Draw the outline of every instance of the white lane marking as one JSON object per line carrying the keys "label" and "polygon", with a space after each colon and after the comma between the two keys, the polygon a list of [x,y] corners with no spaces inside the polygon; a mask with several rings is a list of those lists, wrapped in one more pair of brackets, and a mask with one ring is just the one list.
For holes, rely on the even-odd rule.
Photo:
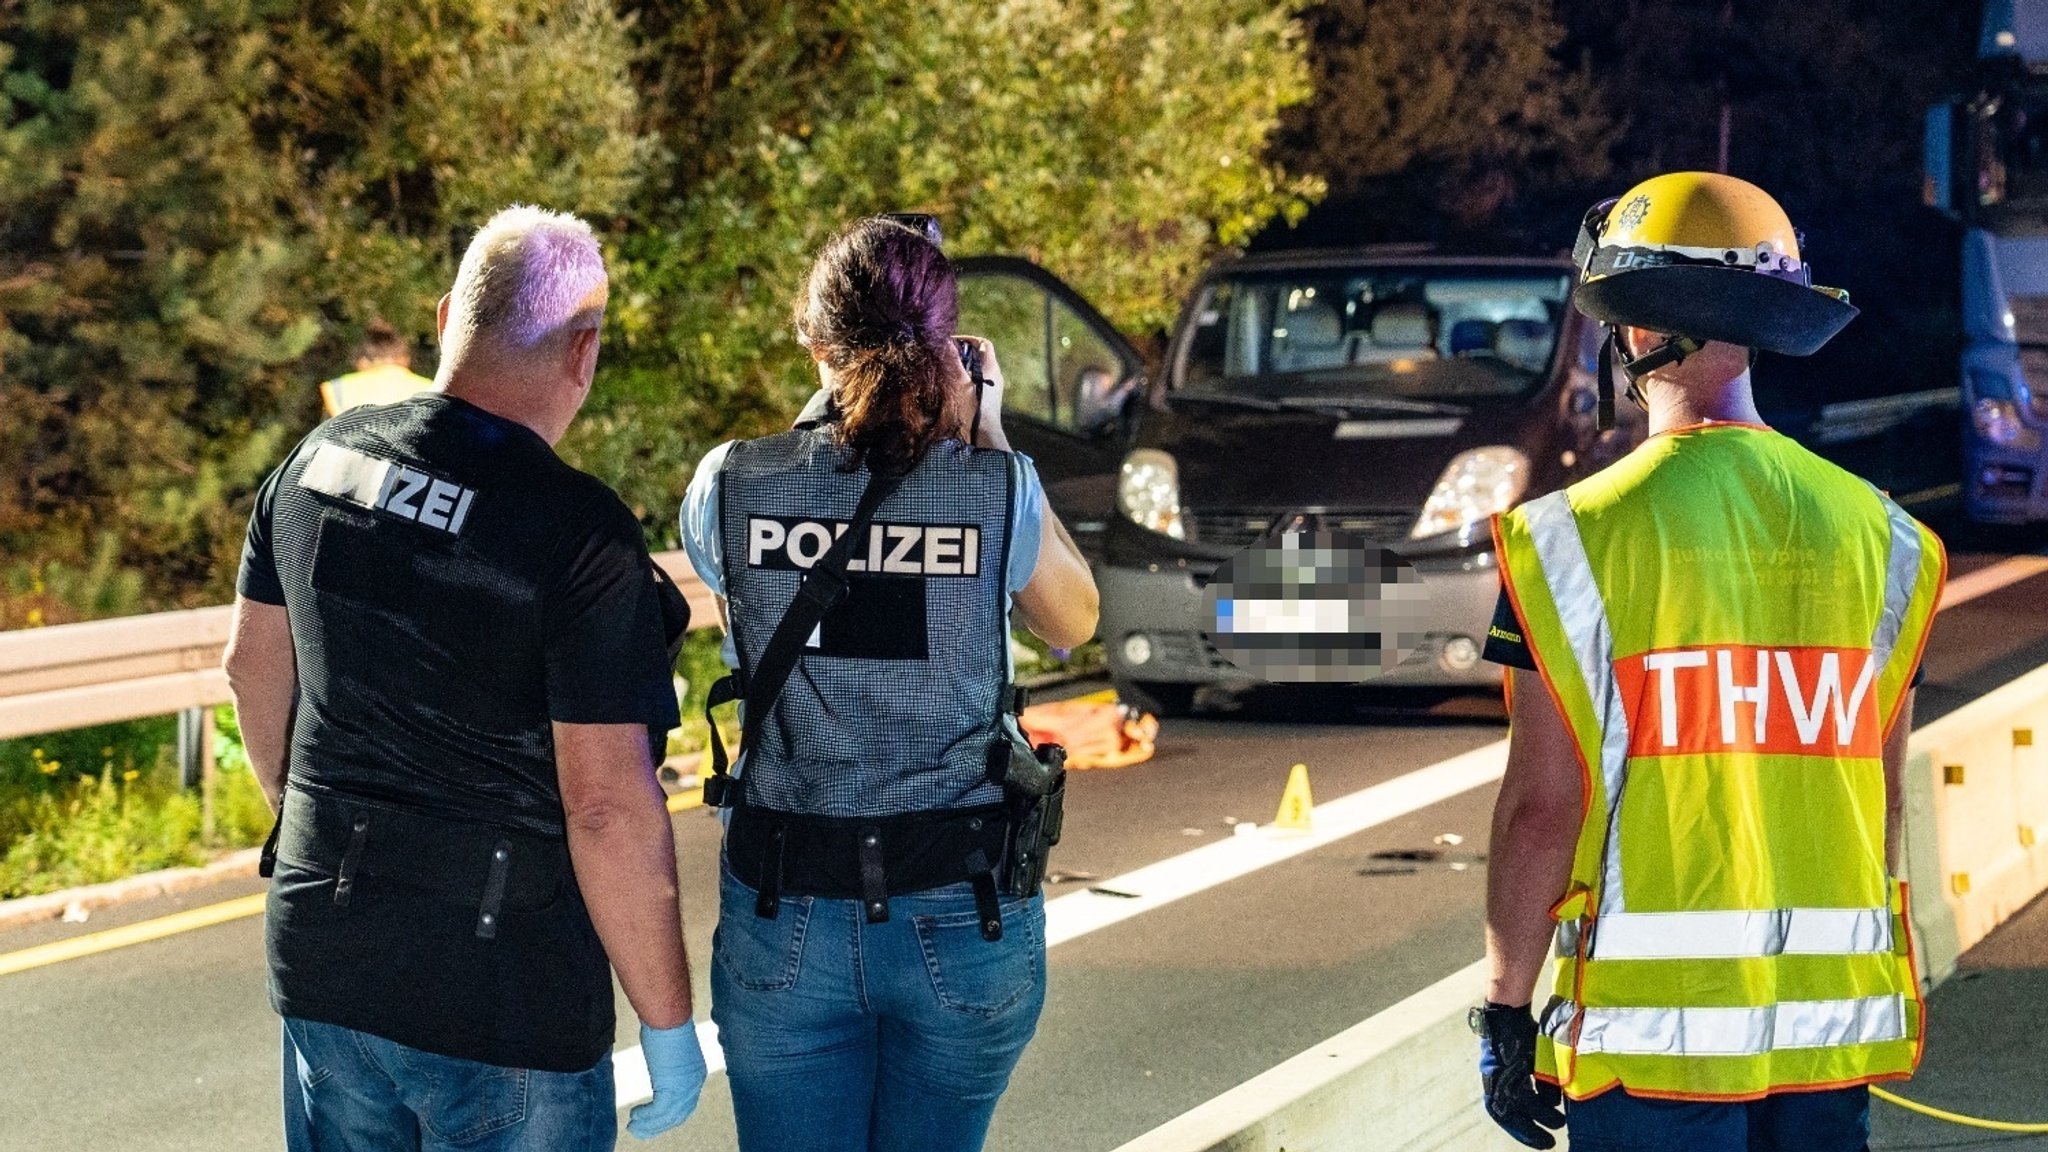
{"label": "white lane marking", "polygon": [[[1233,836],[1101,882],[1095,886],[1128,895],[1110,896],[1091,890],[1069,893],[1046,902],[1046,944],[1050,948],[1290,859],[1500,779],[1505,769],[1507,741],[1501,740],[1314,807],[1310,831],[1289,833],[1261,828],[1254,834]],[[624,1109],[650,1098],[646,1066],[639,1046],[631,1046],[613,1054],[618,1106]],[[715,1025],[705,1020],[697,1028],[712,1073],[725,1068]]]}
{"label": "white lane marking", "polygon": [[1308,852],[1501,778],[1505,768],[1507,741],[1501,740],[1314,807],[1311,831],[1291,833],[1261,829],[1254,835],[1234,836],[1140,868],[1095,886],[1129,895],[1113,896],[1090,890],[1069,893],[1047,902],[1047,946],[1060,944]]}
{"label": "white lane marking", "polygon": [[1942,611],[2048,571],[2048,555],[2030,554],[2010,557],[1993,565],[1953,578],[1946,586],[1939,607]]}
{"label": "white lane marking", "polygon": [[[1346,1100],[1412,1097],[1424,1087],[1406,1077],[1413,1069],[1385,1058],[1390,1053],[1443,1026],[1447,1018],[1457,1020],[1487,992],[1490,963],[1483,958],[1241,1084],[1119,1147],[1115,1152],[1174,1152],[1236,1146],[1235,1140],[1284,1108],[1344,1082]],[[1330,1105],[1311,1120],[1303,1116],[1288,1132],[1290,1146],[1364,1119],[1365,1108],[1352,1115],[1340,1105]],[[1384,1081],[1361,1085],[1355,1078],[1376,1060],[1385,1072]]]}

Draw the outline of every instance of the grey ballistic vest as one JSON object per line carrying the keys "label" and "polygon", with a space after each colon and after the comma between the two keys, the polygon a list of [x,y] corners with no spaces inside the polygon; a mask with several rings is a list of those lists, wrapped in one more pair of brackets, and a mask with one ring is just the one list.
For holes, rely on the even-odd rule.
{"label": "grey ballistic vest", "polygon": [[[1011,454],[945,441],[935,447],[878,510],[864,543],[856,545],[849,567],[850,593],[822,621],[798,661],[741,772],[744,803],[813,817],[867,817],[994,804],[1003,794],[988,776],[988,753],[1008,690],[1007,569],[1014,474]],[[808,568],[845,528],[869,479],[867,471],[841,472],[846,455],[825,428],[735,443],[722,467],[719,509],[728,618],[743,674],[756,666]]]}

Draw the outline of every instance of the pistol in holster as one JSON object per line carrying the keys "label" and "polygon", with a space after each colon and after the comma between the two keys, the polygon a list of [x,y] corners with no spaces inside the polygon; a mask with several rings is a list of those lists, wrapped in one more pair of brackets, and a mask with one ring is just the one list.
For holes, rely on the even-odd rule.
{"label": "pistol in holster", "polygon": [[1037,893],[1044,881],[1052,848],[1059,843],[1063,828],[1067,751],[1060,745],[1048,743],[1033,747],[1020,735],[1010,733],[996,743],[995,754],[1000,759],[998,776],[1010,814],[1003,882],[1005,893],[1012,897],[1028,897]]}

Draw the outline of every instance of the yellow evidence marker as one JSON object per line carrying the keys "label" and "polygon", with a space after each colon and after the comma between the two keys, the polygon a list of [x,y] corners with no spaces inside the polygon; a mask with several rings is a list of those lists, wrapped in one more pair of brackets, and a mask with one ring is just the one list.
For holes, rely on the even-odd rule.
{"label": "yellow evidence marker", "polygon": [[1276,829],[1307,832],[1312,828],[1313,802],[1306,764],[1293,764],[1277,813],[1271,826]]}

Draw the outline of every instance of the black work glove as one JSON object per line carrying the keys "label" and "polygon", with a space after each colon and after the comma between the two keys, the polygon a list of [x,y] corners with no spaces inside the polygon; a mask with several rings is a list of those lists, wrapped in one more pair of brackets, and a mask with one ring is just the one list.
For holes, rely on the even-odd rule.
{"label": "black work glove", "polygon": [[1510,1007],[1489,1002],[1471,1012],[1468,1022],[1480,1038],[1480,1069],[1486,1112],[1499,1126],[1519,1142],[1534,1149],[1552,1149],[1558,1142],[1548,1129],[1560,1129],[1565,1123],[1558,1087],[1534,1079],[1537,1026],[1528,1006]]}

